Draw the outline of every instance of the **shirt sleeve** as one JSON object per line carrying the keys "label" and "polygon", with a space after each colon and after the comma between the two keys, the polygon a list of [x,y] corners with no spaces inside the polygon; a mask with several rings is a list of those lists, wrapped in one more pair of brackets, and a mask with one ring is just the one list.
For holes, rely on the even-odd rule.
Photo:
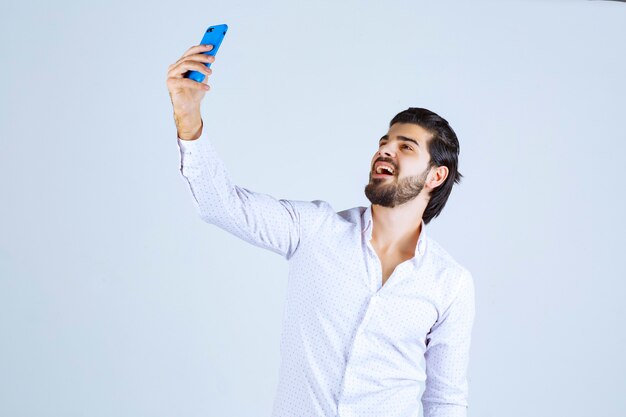
{"label": "shirt sleeve", "polygon": [[205,130],[200,138],[193,140],[183,140],[178,137],[178,144],[181,155],[180,171],[189,186],[195,207],[203,221],[216,225],[226,231],[252,244],[272,251],[289,260],[298,246],[300,237],[298,202],[284,199],[277,199],[269,195],[252,191],[234,184]]}
{"label": "shirt sleeve", "polygon": [[425,358],[427,379],[422,401],[424,412],[424,417],[467,417],[468,391],[467,373],[471,335],[475,314],[475,293],[472,275],[464,269],[458,288],[451,304],[440,317],[426,337],[426,345]]}

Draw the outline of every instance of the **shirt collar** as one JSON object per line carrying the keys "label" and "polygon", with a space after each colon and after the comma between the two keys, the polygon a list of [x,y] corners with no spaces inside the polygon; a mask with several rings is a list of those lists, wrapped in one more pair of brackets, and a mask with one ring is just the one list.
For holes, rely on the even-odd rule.
{"label": "shirt collar", "polygon": [[[367,241],[371,240],[372,234],[372,205],[370,204],[365,210],[362,215],[362,220],[363,228],[362,233],[367,233]],[[417,244],[416,243],[415,254],[418,255],[423,256],[425,252],[427,239],[426,238],[426,225],[423,219],[421,221],[421,228],[420,233]]]}

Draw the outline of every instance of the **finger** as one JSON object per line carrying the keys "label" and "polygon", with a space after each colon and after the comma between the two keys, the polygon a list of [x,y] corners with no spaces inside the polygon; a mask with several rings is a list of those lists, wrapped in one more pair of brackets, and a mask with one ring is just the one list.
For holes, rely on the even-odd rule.
{"label": "finger", "polygon": [[[208,84],[198,82],[194,80],[187,78],[169,78],[167,81],[167,85],[170,90],[177,88],[189,88],[207,91],[211,88]],[[208,77],[205,77],[206,81]]]}
{"label": "finger", "polygon": [[170,68],[180,63],[181,62],[189,60],[194,61],[209,63],[213,63],[215,60],[215,56],[199,53],[201,54],[197,54],[191,55],[181,58],[177,61],[174,64],[170,65]]}
{"label": "finger", "polygon": [[194,61],[184,61],[169,68],[168,73],[168,78],[183,78],[183,75],[189,70],[194,70],[203,73],[208,76],[212,74],[212,69],[207,67],[202,63]]}
{"label": "finger", "polygon": [[186,57],[180,59],[173,64],[169,65],[168,71],[174,68],[182,62],[189,61],[194,61],[208,63],[212,63],[215,61],[215,57],[211,55],[207,55],[200,53],[202,54],[198,54],[190,55]]}
{"label": "finger", "polygon": [[190,48],[183,54],[181,58],[183,58],[190,55],[204,52],[209,51],[213,49],[213,45],[207,45],[199,44],[201,45],[196,45]]}

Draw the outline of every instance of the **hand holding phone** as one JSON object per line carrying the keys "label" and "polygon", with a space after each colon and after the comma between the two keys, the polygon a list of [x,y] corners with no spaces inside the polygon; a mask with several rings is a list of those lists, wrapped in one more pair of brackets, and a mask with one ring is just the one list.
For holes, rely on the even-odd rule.
{"label": "hand holding phone", "polygon": [[[202,52],[205,54],[215,56],[229,27],[225,23],[220,25],[210,26],[206,31],[199,45],[213,45],[213,47],[210,51]],[[189,78],[199,82],[203,82],[205,76],[200,72],[192,70],[184,75],[185,78]],[[204,65],[210,68],[211,63],[205,63]]]}
{"label": "hand holding phone", "polygon": [[210,65],[215,59],[215,55],[227,30],[226,24],[209,27],[203,37],[200,45],[191,46],[176,62],[169,66],[166,82],[174,112],[174,117],[180,139],[188,140],[197,138],[201,132],[202,122],[200,112],[200,103],[205,94],[210,88],[206,82],[208,77],[212,72]]}

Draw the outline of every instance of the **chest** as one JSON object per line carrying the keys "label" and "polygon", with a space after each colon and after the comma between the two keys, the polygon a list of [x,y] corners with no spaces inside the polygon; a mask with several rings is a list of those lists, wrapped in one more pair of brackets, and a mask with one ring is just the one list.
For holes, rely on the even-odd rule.
{"label": "chest", "polygon": [[381,263],[382,275],[382,285],[384,285],[393,273],[397,266],[407,260],[411,259],[414,255],[404,255],[397,253],[390,254],[385,254],[383,255],[379,254],[378,257]]}

